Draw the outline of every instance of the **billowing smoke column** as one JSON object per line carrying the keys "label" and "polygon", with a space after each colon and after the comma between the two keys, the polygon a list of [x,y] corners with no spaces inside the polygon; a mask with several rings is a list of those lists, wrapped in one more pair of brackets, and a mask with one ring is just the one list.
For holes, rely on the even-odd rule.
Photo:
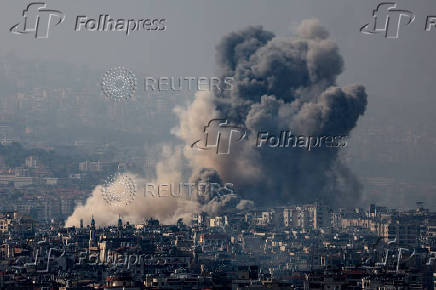
{"label": "billowing smoke column", "polygon": [[298,27],[296,38],[277,37],[259,27],[251,27],[225,37],[217,47],[217,61],[222,77],[233,77],[233,90],[216,90],[211,96],[199,95],[188,109],[178,111],[181,122],[179,130],[175,131],[187,144],[202,134],[202,125],[212,118],[225,119],[236,126],[247,128],[248,141],[232,144],[230,155],[217,155],[212,152],[193,152],[186,148],[185,152],[194,168],[208,167],[216,169],[224,181],[233,183],[238,191],[244,198],[255,201],[258,205],[281,204],[285,202],[320,202],[338,206],[355,204],[359,199],[360,186],[353,174],[342,164],[338,157],[339,148],[320,147],[310,151],[299,148],[279,147],[256,147],[259,132],[265,131],[278,137],[283,130],[291,130],[294,136],[348,136],[365,110],[367,102],[367,97],[363,86],[353,85],[343,88],[336,87],[336,78],[343,70],[343,61],[334,42],[328,39],[329,33],[315,20],[306,20]]}
{"label": "billowing smoke column", "polygon": [[[365,110],[368,98],[362,85],[352,85],[342,88],[336,87],[336,78],[343,70],[343,61],[334,42],[328,39],[329,33],[315,20],[306,20],[297,28],[295,37],[278,37],[260,27],[250,27],[242,31],[231,33],[218,44],[216,57],[220,78],[233,78],[231,90],[216,89],[210,92],[198,92],[193,102],[186,108],[178,107],[175,111],[180,120],[179,126],[173,130],[174,134],[184,141],[185,147],[168,150],[157,168],[157,182],[184,182],[180,172],[183,167],[190,167],[192,174],[189,182],[216,182],[223,186],[218,195],[214,193],[186,200],[174,199],[157,200],[141,197],[121,212],[135,220],[150,215],[171,222],[181,217],[186,219],[194,211],[205,211],[215,215],[227,210],[242,209],[253,205],[262,206],[291,203],[319,202],[337,206],[352,205],[359,201],[360,185],[355,177],[342,163],[338,155],[340,148],[320,146],[311,150],[286,146],[258,146],[259,132],[279,136],[283,130],[290,130],[294,136],[348,136]],[[225,120],[229,124],[246,130],[246,139],[236,143],[230,143],[232,136],[222,136],[220,141],[231,145],[227,154],[219,154],[214,150],[195,150],[191,144],[204,136],[206,125],[213,119]],[[66,223],[76,225],[86,212],[90,215],[96,207],[105,207],[104,203],[91,205],[94,195],[84,206],[77,209]],[[225,188],[224,183],[232,183],[232,189]],[[106,209],[102,215],[114,215]]]}

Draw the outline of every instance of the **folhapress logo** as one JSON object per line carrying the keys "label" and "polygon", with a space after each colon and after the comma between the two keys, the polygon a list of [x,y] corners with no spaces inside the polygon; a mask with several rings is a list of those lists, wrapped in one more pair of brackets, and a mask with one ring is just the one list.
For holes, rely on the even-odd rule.
{"label": "folhapress logo", "polygon": [[397,39],[399,36],[400,27],[409,25],[415,20],[415,16],[412,12],[407,10],[397,9],[397,4],[390,2],[385,2],[379,4],[375,10],[373,10],[373,18],[371,22],[361,27],[360,31],[365,34],[371,34],[384,33],[385,37],[388,38]]}
{"label": "folhapress logo", "polygon": [[[80,15],[73,17],[68,16],[71,20],[75,18],[75,22],[72,28],[73,32],[83,32],[87,33],[94,32],[121,32],[128,36],[135,32],[143,31],[152,33],[153,32],[165,31],[167,28],[167,19],[163,17],[118,18],[110,16],[109,14],[101,14],[91,17],[84,15]],[[36,39],[48,38],[50,29],[62,23],[65,19],[65,14],[58,10],[48,9],[46,3],[40,2],[31,2],[23,11],[23,20],[10,28],[10,32],[18,35],[25,34],[33,34]]]}
{"label": "folhapress logo", "polygon": [[238,142],[244,139],[246,135],[246,129],[241,127],[229,125],[227,120],[223,119],[213,119],[209,121],[208,125],[204,127],[204,132],[203,139],[198,140],[194,142],[191,146],[192,148],[196,148],[199,150],[205,150],[216,149],[216,153],[220,155],[225,155],[230,154],[230,147],[233,142]]}
{"label": "folhapress logo", "polygon": [[61,11],[57,10],[47,9],[47,4],[42,2],[33,2],[28,5],[23,11],[23,20],[19,23],[15,25],[10,28],[10,32],[21,35],[22,34],[28,34],[33,33],[35,38],[38,39],[48,38],[50,28],[58,25],[64,21],[65,15]]}

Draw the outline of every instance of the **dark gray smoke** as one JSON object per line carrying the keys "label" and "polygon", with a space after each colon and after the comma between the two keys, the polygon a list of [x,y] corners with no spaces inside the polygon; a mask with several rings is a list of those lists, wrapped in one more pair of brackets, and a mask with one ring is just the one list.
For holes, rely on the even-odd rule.
{"label": "dark gray smoke", "polygon": [[255,148],[258,131],[267,131],[278,136],[282,130],[291,130],[293,135],[316,136],[348,136],[365,110],[368,98],[362,85],[352,85],[342,88],[336,87],[336,78],[343,70],[343,61],[335,43],[328,38],[330,34],[315,20],[305,20],[298,28],[295,37],[278,37],[260,27],[250,27],[242,31],[233,33],[223,39],[217,46],[217,64],[222,78],[233,77],[233,91],[215,90],[208,101],[201,101],[207,108],[194,102],[187,110],[179,112],[181,127],[177,134],[187,141],[195,139],[192,132],[199,131],[192,128],[204,125],[187,122],[186,115],[197,114],[208,111],[237,125],[248,128],[248,141],[233,147],[230,156],[222,156],[206,153],[200,157],[192,156],[196,169],[204,166],[216,168],[222,179],[235,184],[240,195],[261,205],[289,202],[312,202],[317,201],[335,205],[349,205],[359,201],[360,185],[354,176],[338,158],[339,148],[319,148],[309,151],[298,148]]}
{"label": "dark gray smoke", "polygon": [[[333,206],[355,205],[359,201],[361,185],[339,158],[339,148],[328,148],[324,146],[310,150],[297,147],[255,147],[258,132],[266,131],[278,137],[283,130],[290,130],[293,136],[348,136],[365,110],[368,98],[362,85],[352,85],[342,88],[336,86],[336,78],[343,70],[343,61],[334,42],[330,40],[328,32],[315,20],[304,20],[293,37],[279,37],[259,27],[250,27],[242,31],[231,33],[218,44],[216,57],[220,77],[233,77],[233,87],[232,91],[218,90],[198,93],[192,103],[187,108],[177,107],[175,111],[179,118],[179,126],[173,130],[174,134],[184,141],[185,147],[172,149],[164,145],[162,158],[156,169],[157,178],[151,181],[157,184],[176,184],[186,182],[181,175],[184,167],[189,167],[192,173],[190,183],[219,184],[218,189],[201,193],[193,192],[193,198],[189,200],[172,198],[167,199],[137,196],[137,200],[118,212],[107,208],[101,201],[98,186],[85,205],[78,207],[66,224],[77,224],[80,218],[89,219],[91,212],[104,224],[116,220],[119,213],[136,222],[144,217],[154,217],[166,222],[173,222],[181,217],[188,221],[193,212],[205,211],[211,214],[219,214],[229,210],[242,209],[253,206],[280,205],[287,203],[321,202]],[[211,119],[227,119],[233,125],[247,129],[247,140],[233,144],[229,155],[218,155],[212,150],[197,151],[190,146],[194,141],[203,138],[204,128]],[[137,177],[137,184],[151,182]],[[232,183],[230,190],[225,184]]]}
{"label": "dark gray smoke", "polygon": [[222,214],[228,211],[236,208],[241,209],[245,209],[253,206],[253,202],[249,200],[243,200],[240,195],[234,193],[233,184],[227,183],[226,185],[221,179],[218,172],[214,169],[210,168],[202,168],[200,171],[192,175],[190,182],[194,185],[193,195],[202,207],[202,210],[210,214],[217,215]]}

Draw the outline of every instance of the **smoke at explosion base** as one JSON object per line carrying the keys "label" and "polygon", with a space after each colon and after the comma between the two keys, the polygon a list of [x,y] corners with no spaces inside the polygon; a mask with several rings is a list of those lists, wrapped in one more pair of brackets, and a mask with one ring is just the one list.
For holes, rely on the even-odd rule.
{"label": "smoke at explosion base", "polygon": [[[292,37],[279,37],[261,27],[250,27],[238,32],[234,32],[223,38],[217,46],[216,59],[221,78],[233,77],[233,90],[199,91],[189,106],[175,108],[180,124],[171,131],[184,142],[184,146],[164,146],[161,158],[156,167],[156,180],[149,180],[131,175],[139,189],[149,182],[176,184],[184,182],[183,169],[189,167],[191,173],[189,183],[215,183],[219,184],[232,183],[235,190],[226,194],[201,196],[201,198],[187,200],[176,198],[157,198],[137,194],[135,200],[124,207],[110,208],[101,196],[101,186],[97,186],[84,205],[78,206],[66,223],[67,226],[79,224],[80,219],[89,220],[93,214],[98,224],[114,224],[119,214],[133,222],[140,222],[146,217],[156,218],[165,223],[172,223],[181,218],[188,222],[193,212],[205,211],[210,214],[219,214],[225,211],[243,209],[250,206],[263,206],[290,203],[320,202],[333,206],[356,205],[360,196],[361,186],[357,179],[339,158],[338,148],[321,148],[312,151],[269,148],[258,149],[254,146],[258,132],[267,128],[278,132],[283,128],[292,128],[295,134],[309,136],[348,136],[365,110],[367,103],[365,88],[360,85],[352,85],[341,88],[336,86],[336,79],[343,69],[343,61],[336,45],[329,37],[328,31],[319,24],[317,20],[309,19],[302,22]],[[228,155],[218,155],[212,150],[197,151],[190,146],[194,140],[201,138],[205,125],[213,118],[227,119],[233,125],[246,128],[248,141],[235,143]]]}

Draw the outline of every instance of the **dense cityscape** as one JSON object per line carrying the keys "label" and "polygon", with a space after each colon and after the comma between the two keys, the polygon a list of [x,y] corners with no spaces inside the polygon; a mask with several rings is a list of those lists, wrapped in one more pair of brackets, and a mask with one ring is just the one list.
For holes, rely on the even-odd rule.
{"label": "dense cityscape", "polygon": [[0,289],[224,289],[432,289],[435,282],[436,213],[431,212],[418,202],[415,210],[398,210],[372,205],[367,209],[358,208],[333,210],[318,204],[258,209],[218,216],[209,216],[205,213],[194,214],[189,225],[180,220],[174,225],[161,225],[157,219],[148,218],[139,224],[131,224],[120,217],[117,225],[97,227],[95,219],[80,222],[80,226],[66,228],[55,222],[42,222],[16,212],[2,212],[0,220],[1,245],[0,256]]}
{"label": "dense cityscape", "polygon": [[82,153],[67,157],[51,151],[39,149],[28,149],[17,143],[12,142],[1,144],[0,165],[0,235],[1,241],[0,260],[0,289],[252,289],[431,289],[436,279],[436,212],[426,209],[424,202],[417,202],[415,210],[395,209],[373,204],[368,208],[330,208],[322,203],[291,205],[267,208],[253,208],[238,211],[230,210],[219,215],[209,215],[205,212],[193,213],[188,222],[181,220],[174,224],[163,224],[156,219],[145,216],[143,222],[134,224],[120,215],[117,225],[97,226],[99,219],[80,220],[80,225],[65,228],[65,221],[73,212],[77,205],[85,202],[94,187],[116,171],[135,166],[124,162],[104,161]]}
{"label": "dense cityscape", "polygon": [[[101,100],[89,98],[95,92],[83,92],[61,89],[37,89],[24,93],[10,93],[1,100],[0,149],[0,289],[296,289],[433,289],[436,285],[436,213],[426,208],[426,203],[417,201],[415,209],[397,209],[373,204],[368,208],[335,208],[321,203],[304,203],[262,208],[230,209],[219,215],[194,211],[188,221],[180,219],[174,224],[166,224],[146,214],[142,223],[134,223],[120,215],[116,225],[99,225],[98,217],[80,221],[80,226],[66,226],[65,222],[73,213],[77,206],[85,203],[96,186],[104,183],[117,172],[136,172],[148,178],[154,177],[159,147],[147,141],[151,139],[161,140],[172,125],[162,118],[177,102],[174,94],[161,94],[155,98],[146,95],[146,102],[135,101],[122,107],[103,102],[105,109],[95,114],[95,108],[101,106]],[[406,183],[398,184],[377,172],[371,172],[365,177],[371,181],[365,185],[375,193],[413,191],[433,192],[434,186],[418,188]],[[345,158],[350,162],[370,163],[373,153],[368,140],[376,134],[384,137],[384,142],[397,142],[394,132],[388,141],[386,131],[372,129],[353,145],[363,148],[357,153],[346,152]],[[413,160],[425,158],[415,147],[418,137],[409,132],[401,141],[408,145],[409,154],[401,156]],[[395,162],[396,157],[389,149],[376,151],[382,164]],[[147,125],[138,128],[131,126],[140,119]],[[136,114],[139,118],[127,119]],[[83,135],[83,128],[90,131]],[[111,129],[116,131],[105,136]]]}
{"label": "dense cityscape", "polygon": [[204,289],[387,290],[436,289],[436,134],[434,44],[430,31],[436,30],[435,0],[390,2],[335,0],[322,1],[202,0],[164,1],[26,1],[6,0],[0,11],[0,153],[0,290],[68,290],[85,289],[130,290],[157,289]]}

